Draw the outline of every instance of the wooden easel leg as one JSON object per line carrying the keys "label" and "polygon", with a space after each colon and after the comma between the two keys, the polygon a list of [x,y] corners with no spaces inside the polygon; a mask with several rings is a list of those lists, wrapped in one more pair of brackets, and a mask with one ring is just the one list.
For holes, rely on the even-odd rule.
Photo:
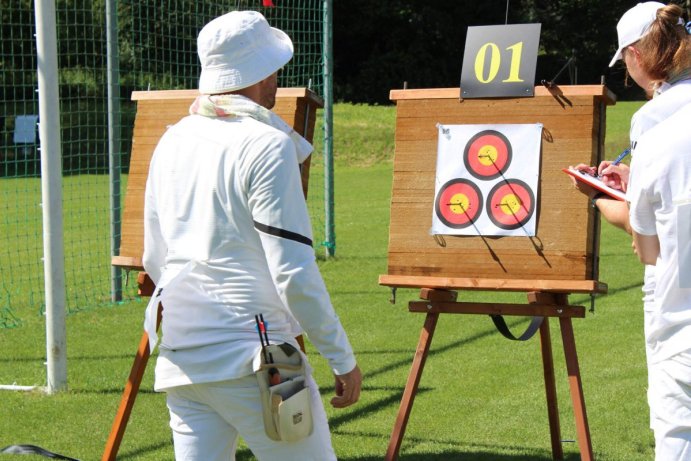
{"label": "wooden easel leg", "polygon": [[560,317],[560,324],[570,388],[571,395],[576,423],[579,447],[582,461],[589,461],[593,460],[592,446],[587,418],[585,403],[576,350],[575,339],[571,319],[567,317]]}
{"label": "wooden easel leg", "polygon": [[304,353],[306,353],[305,346],[304,338],[303,335],[300,335],[295,338],[298,343],[299,347],[300,345],[300,350]]}
{"label": "wooden easel leg", "polygon": [[119,407],[102,457],[102,461],[114,461],[115,459],[127,425],[142,379],[150,355],[149,346],[149,338],[146,332],[144,332],[140,341],[136,356],[127,382],[124,389]]}
{"label": "wooden easel leg", "polygon": [[[544,317],[540,327],[540,340],[546,396],[553,460],[563,460],[563,448],[561,444],[561,439],[560,424],[553,357],[551,342],[551,335],[549,325],[549,317]],[[528,297],[529,303],[552,303],[568,305],[568,296],[563,294],[558,294],[539,292],[529,292]]]}
{"label": "wooden easel leg", "polygon": [[[120,404],[107,441],[101,461],[114,461],[118,452],[139,388],[150,356],[149,341],[149,337],[147,333],[143,332],[131,370],[130,374],[122,395]],[[148,291],[144,294],[150,296],[153,294],[153,284],[145,273],[140,273],[138,279],[140,289],[138,293],[143,294],[143,288],[147,279],[151,282],[147,286]],[[160,302],[157,307],[157,314],[156,329],[158,330],[162,317],[163,306]]]}
{"label": "wooden easel leg", "polygon": [[393,461],[397,460],[399,451],[417,390],[423,370],[439,315],[438,313],[428,313],[422,330],[411,369],[402,398],[401,403],[388,448],[385,459],[387,461]]}
{"label": "wooden easel leg", "polygon": [[541,351],[545,384],[547,406],[553,459],[556,460],[563,460],[563,451],[561,443],[560,423],[555,378],[551,340],[549,325],[549,317],[545,317],[540,327]]}

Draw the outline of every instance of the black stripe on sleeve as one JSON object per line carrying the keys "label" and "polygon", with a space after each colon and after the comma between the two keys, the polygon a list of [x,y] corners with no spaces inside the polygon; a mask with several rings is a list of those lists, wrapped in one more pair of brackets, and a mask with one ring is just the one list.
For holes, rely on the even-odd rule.
{"label": "black stripe on sleeve", "polygon": [[263,224],[253,220],[254,226],[257,230],[268,234],[302,243],[311,247],[313,242],[312,240],[300,234],[274,227]]}

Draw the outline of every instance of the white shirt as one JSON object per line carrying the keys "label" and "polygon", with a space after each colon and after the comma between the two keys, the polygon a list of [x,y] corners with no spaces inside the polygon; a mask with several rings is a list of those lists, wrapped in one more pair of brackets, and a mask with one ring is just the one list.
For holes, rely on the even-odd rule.
{"label": "white shirt", "polygon": [[655,90],[654,97],[640,108],[632,117],[630,132],[632,155],[634,155],[636,150],[638,138],[648,130],[667,118],[685,105],[691,102],[691,80],[687,79],[672,84],[662,83],[660,87]]}
{"label": "white shirt", "polygon": [[655,268],[655,286],[653,308],[646,321],[646,339],[651,361],[654,363],[691,348],[691,287],[681,287],[680,282],[680,266],[688,266],[689,261],[679,260],[679,250],[688,248],[691,240],[691,206],[684,204],[691,199],[691,107],[690,102],[640,137],[637,146],[637,155],[632,159],[631,174],[627,198],[630,203],[630,220],[633,231],[643,235],[657,235],[660,243],[660,253]]}
{"label": "white shirt", "polygon": [[[654,97],[640,108],[632,117],[630,131],[631,155],[632,160],[636,155],[637,142],[641,135],[667,118],[683,106],[691,102],[691,80],[683,80],[673,84],[663,83],[655,90]],[[648,311],[654,308],[655,272],[655,266],[645,265],[643,292],[644,309]]]}
{"label": "white shirt", "polygon": [[311,242],[311,226],[302,190],[295,144],[283,132],[249,117],[215,118],[192,114],[168,129],[161,139],[152,157],[145,197],[145,239],[144,268],[162,292],[163,316],[155,385],[157,390],[184,384],[217,381],[241,377],[252,373],[252,360],[260,346],[254,315],[263,314],[271,342],[295,342],[294,337],[305,331],[311,342],[328,361],[334,373],[343,374],[355,368],[355,358],[339,319],[334,310],[317,266]]}

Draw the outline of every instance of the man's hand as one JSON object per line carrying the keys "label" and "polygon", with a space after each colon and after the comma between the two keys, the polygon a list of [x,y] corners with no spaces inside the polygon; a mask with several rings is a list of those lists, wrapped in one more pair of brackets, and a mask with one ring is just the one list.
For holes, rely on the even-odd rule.
{"label": "man's hand", "polygon": [[336,396],[331,399],[330,403],[335,408],[345,408],[357,402],[359,398],[361,388],[362,378],[361,372],[357,364],[354,369],[347,373],[342,375],[335,375],[335,386]]}

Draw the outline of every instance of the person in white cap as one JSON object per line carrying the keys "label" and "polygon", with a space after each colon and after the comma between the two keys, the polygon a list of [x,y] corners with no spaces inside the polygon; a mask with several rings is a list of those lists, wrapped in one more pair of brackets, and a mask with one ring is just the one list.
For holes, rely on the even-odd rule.
{"label": "person in white cap", "polygon": [[[609,67],[622,60],[630,77],[645,91],[650,100],[633,115],[630,129],[631,169],[624,164],[612,165],[608,160],[595,169],[610,186],[627,191],[627,202],[612,200],[588,188],[579,187],[602,213],[604,218],[633,235],[634,247],[645,267],[644,287],[644,325],[648,366],[648,398],[650,409],[650,423],[655,435],[657,460],[691,460],[691,289],[691,285],[684,286],[683,268],[691,271],[691,227],[677,227],[676,219],[670,219],[671,215],[690,213],[691,208],[674,205],[691,198],[689,183],[691,179],[691,130],[691,39],[685,27],[680,6],[645,1],[628,10],[617,24],[618,47]],[[683,248],[690,252],[684,256]]]}
{"label": "person in white cap", "polygon": [[[262,352],[262,343],[267,339],[272,345],[286,343],[290,354],[299,347],[295,338],[304,332],[330,366],[335,377],[336,394],[331,400],[332,406],[343,409],[359,399],[362,377],[350,344],[333,306],[315,261],[309,217],[301,186],[299,165],[310,153],[313,147],[272,112],[277,88],[277,73],[293,56],[293,43],[283,31],[271,27],[259,12],[237,10],[210,21],[198,34],[198,52],[201,63],[199,95],[190,108],[191,114],[169,128],[158,143],[151,161],[145,195],[145,231],[144,268],[157,286],[146,314],[145,327],[155,348],[157,341],[155,308],[160,300],[163,308],[159,349],[155,372],[155,390],[166,392],[176,460],[232,461],[240,437],[259,460],[335,461],[325,409],[305,355],[299,352],[305,367],[306,399],[311,405],[311,430],[295,435],[288,425],[304,423],[310,415],[297,410],[288,423],[273,421],[271,411],[278,411],[279,399],[265,417],[266,403],[256,375],[259,360],[274,360]],[[264,426],[274,424],[281,427],[279,437]],[[281,375],[276,382],[287,383]]]}

